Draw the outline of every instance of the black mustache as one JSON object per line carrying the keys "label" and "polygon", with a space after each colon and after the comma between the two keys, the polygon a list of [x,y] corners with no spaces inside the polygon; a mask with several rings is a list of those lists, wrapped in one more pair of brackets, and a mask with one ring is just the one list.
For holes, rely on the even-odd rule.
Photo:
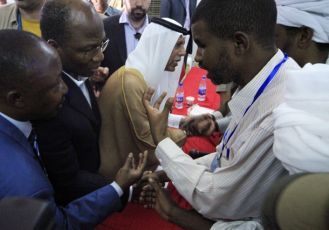
{"label": "black mustache", "polygon": [[147,11],[140,6],[138,6],[131,11],[133,11],[140,10],[144,12],[145,12]]}

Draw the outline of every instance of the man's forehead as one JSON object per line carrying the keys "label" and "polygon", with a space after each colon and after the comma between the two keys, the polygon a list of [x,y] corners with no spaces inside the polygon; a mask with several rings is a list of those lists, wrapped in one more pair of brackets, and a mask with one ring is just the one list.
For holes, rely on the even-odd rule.
{"label": "man's forehead", "polygon": [[102,20],[101,19],[98,15],[97,13],[81,11],[82,10],[75,10],[77,11],[72,11],[70,22],[68,26],[69,32],[70,30],[71,37],[82,36],[87,36],[87,37],[101,34],[102,36],[105,34]]}

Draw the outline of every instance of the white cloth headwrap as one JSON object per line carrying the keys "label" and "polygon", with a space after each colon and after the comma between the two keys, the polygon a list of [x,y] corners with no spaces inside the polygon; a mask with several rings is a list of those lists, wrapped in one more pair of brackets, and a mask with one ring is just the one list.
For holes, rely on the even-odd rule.
{"label": "white cloth headwrap", "polygon": [[[148,86],[155,89],[155,93],[151,100],[152,105],[163,92],[167,92],[167,96],[163,101],[160,107],[162,109],[166,100],[166,98],[174,96],[178,83],[183,64],[183,56],[180,60],[174,72],[165,71],[166,65],[180,35],[182,34],[161,25],[154,23],[150,23],[145,29],[137,46],[134,51],[131,52],[126,61],[125,66],[127,68],[133,68],[138,70],[143,76]],[[182,26],[177,22],[168,18],[162,18],[177,25]],[[185,49],[186,47],[189,36],[185,36]]]}
{"label": "white cloth headwrap", "polygon": [[302,172],[329,172],[329,79],[329,65],[323,64],[314,64],[316,65],[306,64],[303,69],[287,72],[287,84],[284,103],[274,110],[274,144],[273,148],[275,156],[280,160],[285,168],[292,174]]}
{"label": "white cloth headwrap", "polygon": [[329,43],[329,0],[276,0],[277,9],[278,11],[277,24],[294,27],[300,27],[305,26],[311,28],[314,32],[312,40],[316,42],[323,43]]}

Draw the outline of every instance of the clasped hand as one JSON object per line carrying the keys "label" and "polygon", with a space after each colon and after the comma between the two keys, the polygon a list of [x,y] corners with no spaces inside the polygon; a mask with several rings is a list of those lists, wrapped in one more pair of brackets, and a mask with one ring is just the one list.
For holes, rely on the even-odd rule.
{"label": "clasped hand", "polygon": [[218,126],[214,118],[211,114],[202,114],[202,115],[190,117],[187,117],[182,120],[180,124],[180,128],[184,130],[185,130],[188,135],[199,136],[209,136],[213,134],[213,132],[218,131]]}
{"label": "clasped hand", "polygon": [[164,178],[160,179],[161,175],[160,177],[157,173],[148,172],[143,175],[143,179],[141,180],[147,180],[148,184],[147,184],[143,186],[143,190],[140,195],[140,203],[142,203],[143,204],[145,208],[154,208],[160,215],[160,216],[166,220],[170,220],[172,215],[172,214],[177,206],[172,200],[169,193],[167,189],[163,188],[163,184]]}
{"label": "clasped hand", "polygon": [[144,152],[139,154],[139,159],[138,164],[136,167],[135,160],[132,153],[129,153],[128,157],[127,158],[123,167],[118,170],[120,171],[117,172],[115,180],[122,190],[128,189],[130,185],[132,185],[138,181],[141,177],[144,171],[147,161],[147,157],[148,153],[149,152],[145,151]]}

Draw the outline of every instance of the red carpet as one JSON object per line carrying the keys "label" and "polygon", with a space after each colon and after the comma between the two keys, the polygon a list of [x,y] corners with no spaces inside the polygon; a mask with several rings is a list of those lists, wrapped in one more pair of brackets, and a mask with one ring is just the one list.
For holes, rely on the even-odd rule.
{"label": "red carpet", "polygon": [[128,229],[135,230],[180,230],[181,228],[164,220],[157,214],[155,210],[151,209],[146,209],[141,206],[137,204],[129,203],[123,212],[113,215],[109,217],[101,224],[97,226],[96,230],[130,230]]}

